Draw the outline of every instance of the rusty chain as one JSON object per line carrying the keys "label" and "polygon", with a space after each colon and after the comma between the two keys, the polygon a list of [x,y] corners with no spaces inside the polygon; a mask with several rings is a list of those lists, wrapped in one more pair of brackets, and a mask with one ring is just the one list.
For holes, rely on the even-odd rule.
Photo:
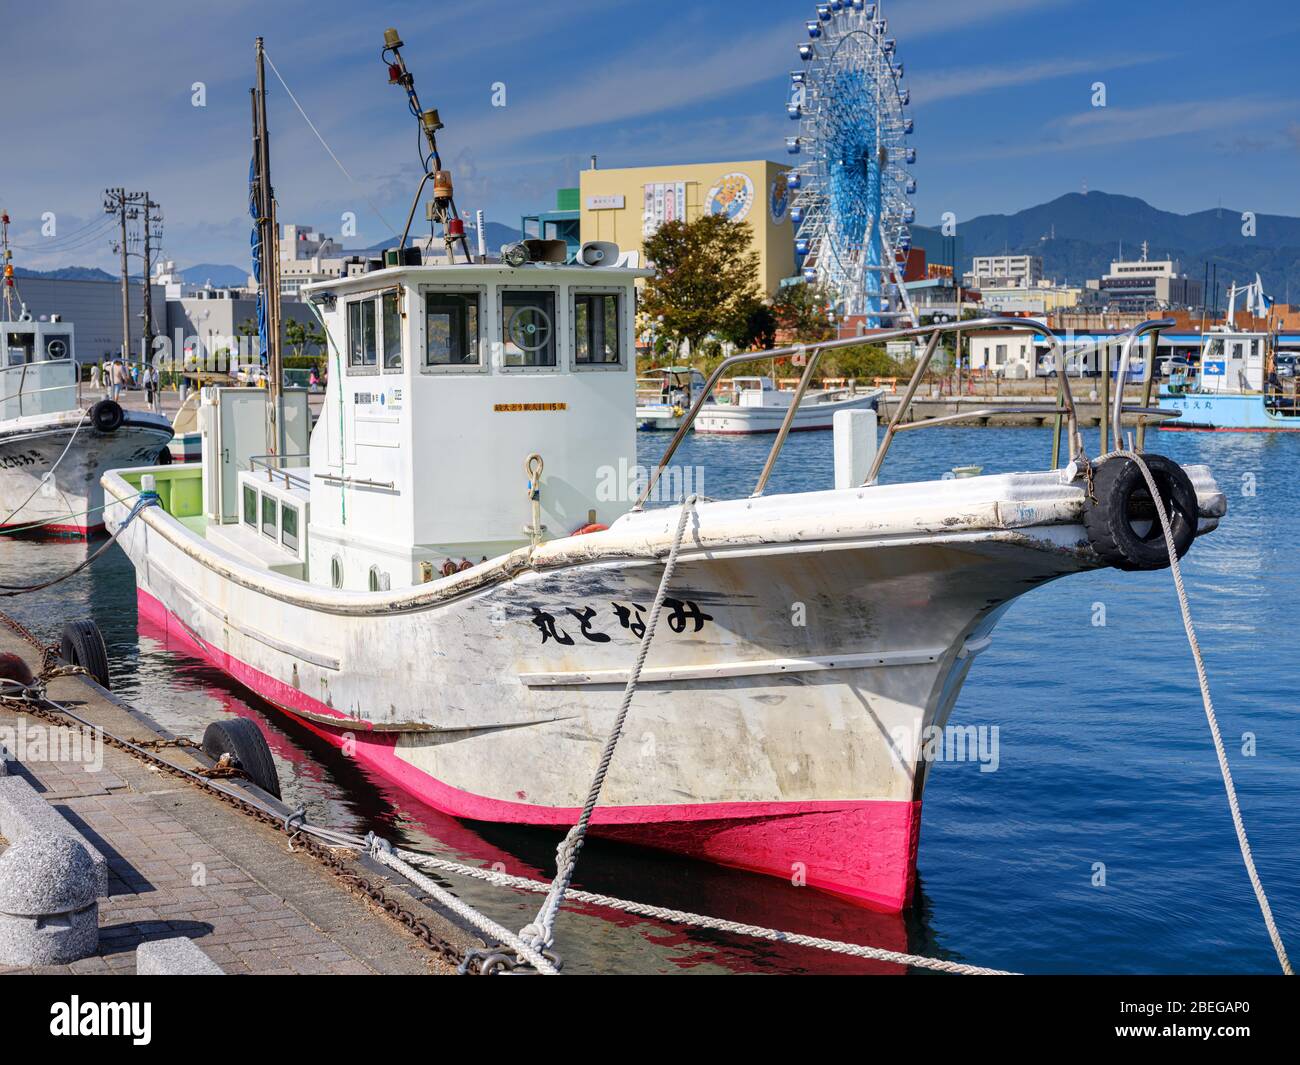
{"label": "rusty chain", "polygon": [[[290,819],[279,818],[253,804],[214,785],[194,778],[218,775],[200,768],[189,771],[158,756],[153,750],[163,747],[201,747],[189,740],[136,742],[101,733],[102,740],[116,749],[124,751],[168,774],[188,781],[238,811],[289,836],[291,846],[309,855],[325,866],[350,892],[367,898],[389,918],[404,927],[430,952],[459,969],[465,952],[437,933],[427,920],[411,911],[385,889],[384,885],[358,872],[333,848],[289,827]],[[42,653],[42,668],[37,680],[37,698],[45,699],[44,686],[50,680],[63,676],[88,675],[82,667],[63,664],[59,646],[45,644],[18,620],[0,610],[0,622]],[[87,726],[29,698],[0,694],[0,705],[71,729],[82,729]],[[230,766],[231,776],[240,772]]]}

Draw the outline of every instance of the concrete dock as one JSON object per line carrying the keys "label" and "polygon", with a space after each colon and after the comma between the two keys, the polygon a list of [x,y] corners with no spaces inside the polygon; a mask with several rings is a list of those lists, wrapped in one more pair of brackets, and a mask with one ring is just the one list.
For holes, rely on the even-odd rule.
{"label": "concrete dock", "polygon": [[[21,777],[108,861],[107,897],[99,900],[100,943],[97,955],[63,966],[0,969],[0,973],[134,973],[139,944],[182,937],[190,939],[226,974],[431,974],[454,972],[453,956],[481,942],[363,857],[343,849],[331,851],[335,866],[309,854],[282,831],[251,816],[195,784],[160,770],[128,751],[103,743],[72,742],[71,731],[0,702],[0,741],[16,759],[4,761],[0,781]],[[171,740],[143,716],[81,675],[50,679],[48,696],[117,737],[139,743]],[[39,673],[42,654],[18,634],[0,624],[0,652],[18,655]],[[177,766],[206,768],[205,756],[175,746],[158,752]],[[432,948],[388,910],[396,907],[425,927],[440,944]],[[385,903],[357,886],[360,880],[376,886]],[[0,838],[0,854],[13,841]]]}

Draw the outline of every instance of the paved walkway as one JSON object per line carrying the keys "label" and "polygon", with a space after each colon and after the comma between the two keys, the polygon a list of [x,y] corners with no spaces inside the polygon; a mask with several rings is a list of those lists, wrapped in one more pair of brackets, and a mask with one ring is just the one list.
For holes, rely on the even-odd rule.
{"label": "paved walkway", "polygon": [[[187,935],[229,974],[411,974],[448,972],[452,969],[368,898],[350,892],[342,881],[309,855],[289,849],[286,836],[186,782],[155,769],[133,755],[105,745],[94,747],[103,760],[100,769],[69,758],[68,732],[38,718],[0,708],[0,737],[21,759],[18,771],[104,854],[110,865],[109,898],[100,900],[100,954],[68,966],[40,968],[36,972],[133,973],[135,945],[145,940]],[[156,738],[144,718],[77,676],[53,680],[49,694],[118,736],[136,740]],[[384,889],[458,946],[477,945],[470,936],[390,882]],[[16,652],[35,665],[32,648],[0,626],[0,651]],[[167,760],[192,767],[197,764],[181,749],[165,750]],[[383,878],[365,867],[355,870],[373,881]],[[0,967],[0,973],[34,971]]]}

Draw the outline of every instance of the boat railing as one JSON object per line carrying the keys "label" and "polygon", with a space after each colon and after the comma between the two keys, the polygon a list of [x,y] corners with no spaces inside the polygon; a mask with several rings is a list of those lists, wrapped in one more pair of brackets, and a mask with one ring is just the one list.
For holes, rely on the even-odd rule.
{"label": "boat railing", "polygon": [[[640,511],[724,374],[730,369],[753,362],[794,356],[807,357],[805,369],[751,497],[762,496],[789,434],[795,416],[824,352],[867,344],[878,345],[897,340],[928,338],[927,344],[894,411],[863,486],[875,484],[893,440],[900,431],[946,424],[965,419],[1010,413],[1054,415],[1052,454],[1052,469],[1060,468],[1060,431],[1066,427],[1069,460],[1072,464],[1084,451],[1072,389],[1065,371],[1065,350],[1056,332],[1034,319],[994,317],[887,330],[872,335],[798,344],[772,350],[738,353],[723,359],[714,369],[700,395],[692,405],[651,474],[632,510]],[[904,424],[912,404],[943,336],[972,330],[1027,330],[1041,336],[1049,346],[1057,368],[1058,393],[1055,405],[1028,405],[1012,409],[1001,407]],[[1126,358],[1138,338],[1175,325],[1172,319],[1146,321],[1124,334]],[[1117,412],[1155,418],[1171,416],[1172,412],[1152,407],[1123,406],[1121,388],[1116,403]]]}
{"label": "boat railing", "polygon": [[283,455],[256,455],[249,458],[249,470],[256,473],[259,469],[265,470],[268,483],[274,483],[277,477],[283,481],[285,487],[291,489],[310,490],[311,485],[310,476],[294,473],[293,470],[306,468],[311,460],[308,453],[292,453]]}

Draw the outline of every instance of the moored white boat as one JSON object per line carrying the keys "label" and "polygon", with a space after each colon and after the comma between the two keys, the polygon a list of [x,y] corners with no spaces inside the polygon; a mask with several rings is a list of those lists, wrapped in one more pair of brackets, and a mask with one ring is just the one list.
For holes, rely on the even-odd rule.
{"label": "moored white boat", "polygon": [[[703,434],[738,435],[775,433],[779,431],[794,399],[794,392],[776,389],[770,377],[738,377],[733,379],[732,402],[711,404],[695,419],[695,432]],[[843,410],[877,410],[883,388],[856,396],[847,389],[833,390],[809,390],[795,413],[789,431],[828,430],[832,428],[835,412]]]}
{"label": "moored white boat", "polygon": [[[590,824],[596,834],[793,880],[893,912],[912,900],[930,731],[946,724],[973,663],[1014,599],[1060,576],[1108,565],[1150,569],[1169,564],[1136,464],[1122,457],[1091,465],[1083,454],[1067,380],[1069,466],[1043,471],[893,485],[878,484],[879,466],[942,334],[964,328],[1025,328],[1018,318],[895,330],[875,340],[931,338],[878,454],[871,419],[841,419],[835,490],[764,496],[765,481],[803,407],[784,406],[766,468],[751,497],[641,509],[725,371],[795,350],[736,355],[722,361],[682,422],[650,484],[629,490],[622,473],[636,464],[634,322],[638,270],[532,260],[525,246],[492,263],[425,266],[398,248],[389,267],[304,288],[326,327],[332,360],[323,410],[305,449],[290,438],[306,417],[260,417],[281,403],[274,346],[269,390],[204,390],[201,467],[145,467],[106,474],[107,519],[135,568],[140,613],[195,653],[430,804],[461,818],[558,828],[574,824],[641,649],[667,559],[680,549],[627,725]],[[1181,554],[1216,525],[1227,504],[1207,471],[1148,456]],[[450,175],[438,169],[433,213],[456,244]],[[823,351],[860,342],[853,339],[810,349],[801,396]],[[270,210],[259,211],[260,245],[271,246]],[[399,57],[389,74],[415,99]],[[255,203],[268,193],[263,155]],[[434,122],[423,127],[435,158]]]}
{"label": "moored white boat", "polygon": [[[634,387],[627,308],[638,272],[536,264],[513,268],[475,265],[395,268],[312,288],[330,332],[353,364],[335,367],[307,460],[265,461],[262,425],[241,443],[252,467],[240,473],[232,514],[211,494],[221,456],[205,445],[204,467],[122,471],[105,476],[110,528],[123,523],[147,472],[156,478],[163,507],[143,510],[118,541],[136,566],[141,613],[250,688],[438,808],[465,818],[547,826],[572,824],[636,652],[679,510],[628,511],[633,500],[609,493],[609,465],[635,457],[634,428],[624,415]],[[599,834],[779,876],[790,876],[887,911],[905,907],[912,892],[928,729],[945,724],[972,663],[1013,599],[1054,578],[1103,565],[1084,526],[1086,487],[1075,469],[697,503],[636,705],[629,743],[614,763],[592,825]],[[529,353],[522,345],[595,293],[617,301],[623,328],[614,361],[585,366],[562,340]],[[1213,528],[1225,505],[1207,472],[1192,469],[1199,532]],[[536,508],[515,473],[535,454]],[[806,625],[791,624],[796,603],[807,607]],[[594,519],[609,530],[569,535]]]}
{"label": "moored white boat", "polygon": [[5,252],[4,313],[0,315],[0,530],[83,537],[103,529],[101,476],[106,469],[154,462],[171,438],[172,429],[161,415],[126,410],[107,398],[86,409],[79,399],[74,325],[58,318],[36,321],[24,309],[15,312],[12,267],[8,260],[8,215],[0,217]]}

